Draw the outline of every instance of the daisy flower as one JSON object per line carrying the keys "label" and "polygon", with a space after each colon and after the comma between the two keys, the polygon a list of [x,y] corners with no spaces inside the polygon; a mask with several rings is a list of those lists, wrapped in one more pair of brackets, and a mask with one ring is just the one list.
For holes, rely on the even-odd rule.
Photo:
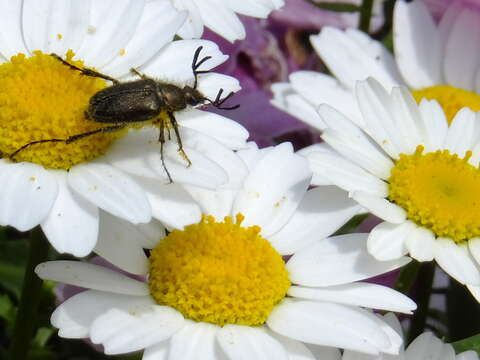
{"label": "daisy flower", "polygon": [[479,56],[480,52],[480,11],[464,5],[459,1],[451,1],[449,7],[437,26],[422,0],[418,0],[407,2],[403,0],[395,2],[393,28],[394,56],[380,43],[359,30],[353,29],[342,30],[327,26],[317,35],[310,36],[310,40],[317,53],[330,70],[333,76],[311,71],[299,71],[289,75],[290,82],[273,84],[274,96],[273,104],[321,131],[325,126],[315,110],[316,106],[325,103],[342,110],[351,119],[358,122],[362,121],[360,111],[355,100],[354,90],[356,81],[372,77],[379,81],[387,90],[397,85],[407,85],[417,102],[424,98],[437,100],[443,108],[449,122],[461,108],[468,107],[474,111],[480,110]]}
{"label": "daisy flower", "polygon": [[[207,70],[227,59],[212,42],[199,40],[171,41],[187,16],[163,1],[61,1],[5,1],[0,12],[0,25],[2,36],[0,43],[0,156],[0,225],[10,225],[24,232],[39,224],[57,251],[83,257],[91,251],[97,240],[100,209],[134,223],[150,222],[152,211],[147,195],[133,178],[120,168],[111,164],[128,155],[130,163],[145,163],[149,154],[149,170],[162,182],[168,182],[160,160],[157,128],[146,129],[157,138],[150,144],[135,144],[135,151],[145,151],[144,157],[133,159],[128,147],[117,147],[104,156],[114,140],[125,133],[102,133],[67,144],[63,142],[46,142],[33,145],[17,153],[12,159],[8,156],[32,141],[63,138],[95,130],[105,125],[86,119],[85,114],[91,96],[108,85],[106,81],[94,77],[84,76],[47,54],[54,52],[76,66],[87,66],[121,80],[131,78],[130,68],[135,68],[150,76],[182,83],[193,83],[192,60],[195,49],[203,46],[202,56],[212,56],[200,70]],[[227,181],[227,174],[216,162],[205,155],[207,150],[221,148],[223,153],[244,145],[248,135],[242,127],[224,117],[194,110],[181,112],[178,122],[185,135],[185,149],[193,164],[189,169],[176,151],[175,141],[167,141],[165,152],[166,162],[174,180],[213,188]],[[220,86],[228,92],[239,87],[235,79],[210,72],[199,77],[198,89],[206,96],[215,98]],[[201,144],[196,143],[197,133],[202,139]],[[149,153],[154,146],[156,150],[155,156]],[[207,140],[202,133],[212,134]],[[221,136],[221,145],[215,138]]]}
{"label": "daisy flower", "polygon": [[[453,346],[445,343],[430,332],[424,332],[411,342],[406,349],[402,346],[398,355],[388,355],[388,360],[422,360],[426,359],[435,360],[478,360],[479,356],[476,352],[472,350],[463,352],[456,355]],[[352,351],[346,350],[341,358],[343,360],[379,360],[379,357],[364,354]],[[382,317],[399,335],[403,337],[402,328],[397,318],[392,313],[388,313]],[[326,360],[337,360],[341,357],[333,357],[330,359],[323,359]]]}
{"label": "daisy flower", "polygon": [[241,1],[233,0],[169,0],[170,3],[179,10],[188,10],[188,16],[187,20],[177,33],[184,39],[199,38],[203,35],[204,26],[231,42],[240,39],[244,39],[246,34],[244,26],[239,18],[237,14],[260,18],[266,18],[273,11],[280,8],[284,5],[285,0],[245,0]]}
{"label": "daisy flower", "polygon": [[[327,237],[362,209],[336,187],[308,189],[311,175],[306,159],[295,154],[290,144],[286,144],[260,150],[254,146],[238,152],[250,170],[240,189],[211,191],[202,189],[190,190],[197,200],[198,211],[204,214],[199,221],[171,230],[167,236],[158,228],[156,241],[152,231],[123,231],[134,226],[114,217],[99,242],[110,261],[123,270],[146,275],[144,283],[110,269],[85,262],[57,261],[42,263],[35,270],[40,277],[90,289],[72,297],[59,306],[52,315],[52,324],[59,328],[59,335],[68,338],[89,338],[93,343],[103,345],[107,354],[120,354],[144,349],[143,359],[254,359],[289,359],[300,354],[306,359],[314,359],[313,353],[325,355],[334,350],[322,346],[341,347],[372,354],[398,352],[401,342],[397,333],[366,308],[388,309],[409,313],[417,307],[409,298],[387,287],[360,281],[391,270],[408,262],[408,258],[382,262],[375,261],[359,243],[365,241],[366,233]],[[116,232],[122,243],[140,244],[120,256]],[[171,210],[179,217],[186,216],[180,205]],[[152,249],[148,258],[141,249],[141,245]],[[281,255],[292,255],[286,263]]]}
{"label": "daisy flower", "polygon": [[479,183],[480,138],[479,115],[466,108],[460,110],[449,125],[440,105],[434,100],[423,99],[418,107],[407,88],[395,87],[390,94],[375,80],[371,79],[357,84],[358,105],[363,116],[364,125],[360,127],[326,104],[319,107],[319,114],[327,126],[321,138],[330,146],[314,146],[307,155],[314,172],[320,174],[325,179],[349,192],[349,196],[384,221],[371,230],[366,247],[375,258],[386,261],[399,258],[407,254],[419,261],[430,261],[434,259],[449,275],[472,290],[480,284],[480,224],[478,216],[480,202],[477,198]]}

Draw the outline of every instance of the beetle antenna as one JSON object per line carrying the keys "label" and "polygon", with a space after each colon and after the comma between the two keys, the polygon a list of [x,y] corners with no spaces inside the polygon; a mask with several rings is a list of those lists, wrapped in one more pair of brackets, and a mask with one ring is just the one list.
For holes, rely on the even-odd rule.
{"label": "beetle antenna", "polygon": [[206,56],[199,61],[200,52],[202,51],[203,47],[204,46],[199,46],[195,51],[192,63],[192,70],[194,77],[194,84],[193,88],[196,89],[198,84],[198,74],[206,73],[211,72],[208,70],[197,70],[198,68],[208,60],[212,58],[211,56]]}
{"label": "beetle antenna", "polygon": [[224,90],[221,88],[217,94],[217,95],[214,101],[211,100],[207,98],[202,99],[208,102],[216,108],[218,109],[227,110],[232,110],[236,109],[240,107],[240,104],[235,105],[230,107],[223,107],[221,106],[223,103],[234,95],[234,92],[230,92],[229,94],[222,99],[221,98],[221,94],[222,96]]}

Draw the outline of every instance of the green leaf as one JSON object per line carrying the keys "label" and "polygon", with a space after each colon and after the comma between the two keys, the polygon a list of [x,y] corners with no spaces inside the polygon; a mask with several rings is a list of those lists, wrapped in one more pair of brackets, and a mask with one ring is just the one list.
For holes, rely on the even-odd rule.
{"label": "green leaf", "polygon": [[351,219],[344,225],[334,233],[335,236],[338,235],[346,234],[354,232],[357,228],[369,215],[369,213],[364,213],[366,214],[360,214],[355,216]]}
{"label": "green leaf", "polygon": [[359,12],[361,8],[361,7],[353,3],[349,3],[329,2],[316,2],[310,1],[312,4],[321,9],[330,11],[335,12]]}
{"label": "green leaf", "polygon": [[44,347],[53,334],[55,334],[56,330],[52,328],[51,328],[41,327],[43,328],[39,328],[33,340],[33,344],[36,346],[40,347]]}
{"label": "green leaf", "polygon": [[29,352],[28,360],[57,360],[58,358],[57,354],[56,354],[51,350],[44,348],[34,348],[36,349],[31,349],[30,354]]}
{"label": "green leaf", "polygon": [[3,241],[0,242],[0,286],[1,286],[12,293],[19,298],[23,280],[27,255],[27,240],[21,239],[15,239],[17,240]]}
{"label": "green leaf", "polygon": [[478,334],[471,337],[452,343],[453,346],[456,352],[457,353],[458,353],[469,350],[473,350],[480,354],[480,334]]}

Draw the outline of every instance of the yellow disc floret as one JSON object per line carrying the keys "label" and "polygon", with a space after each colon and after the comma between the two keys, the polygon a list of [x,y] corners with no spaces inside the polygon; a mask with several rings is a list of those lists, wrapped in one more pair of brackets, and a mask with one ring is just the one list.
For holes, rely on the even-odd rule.
{"label": "yellow disc floret", "polygon": [[420,103],[421,99],[425,98],[429,100],[437,100],[443,109],[449,124],[450,124],[456,114],[461,108],[466,107],[470,108],[473,111],[480,111],[480,96],[474,92],[446,85],[440,85],[436,86],[424,88],[412,91],[412,94],[417,102]]}
{"label": "yellow disc floret", "polygon": [[[79,71],[73,70],[53,57],[37,51],[32,57],[26,57],[22,54],[12,57],[11,61],[0,65],[0,155],[6,157],[30,142],[49,139],[65,139],[71,136],[95,130],[106,125],[88,119],[84,116],[91,96],[108,85],[101,79],[82,75]],[[104,153],[109,145],[119,134],[108,133],[90,136],[69,144],[61,142],[48,142],[32,145],[19,152],[12,160],[33,162],[54,169],[68,169],[73,165],[93,159]],[[67,53],[67,61],[83,68],[82,62],[72,60],[73,52]]]}
{"label": "yellow disc floret", "polygon": [[419,225],[429,228],[437,237],[448,237],[458,242],[475,237],[480,236],[480,172],[478,168],[469,164],[468,160],[471,156],[471,152],[467,152],[466,156],[462,159],[455,154],[451,154],[448,150],[438,150],[434,152],[423,154],[423,146],[419,146],[414,154],[410,155],[401,154],[400,158],[392,169],[389,180],[389,192],[388,199],[396,203],[407,211],[407,217]]}
{"label": "yellow disc floret", "polygon": [[237,324],[253,326],[263,324],[275,305],[284,298],[290,283],[283,259],[260,234],[259,226],[241,227],[243,216],[239,214],[235,224],[231,217],[225,217],[224,222],[216,222],[212,216],[205,216],[200,223],[187,226],[183,231],[174,230],[151,251],[149,285],[151,294],[159,304],[171,306],[181,312],[185,317],[196,321],[213,323],[222,326],[226,324]]}

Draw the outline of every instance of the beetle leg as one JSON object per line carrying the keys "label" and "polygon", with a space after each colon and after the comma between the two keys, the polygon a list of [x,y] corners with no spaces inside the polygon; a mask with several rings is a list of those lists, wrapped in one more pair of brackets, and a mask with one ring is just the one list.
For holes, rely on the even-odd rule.
{"label": "beetle leg", "polygon": [[165,163],[164,154],[165,134],[164,135],[165,127],[165,121],[162,117],[160,120],[160,125],[159,127],[160,131],[159,136],[160,148],[160,152],[162,165],[166,173],[170,183],[173,183],[173,181]]}
{"label": "beetle leg", "polygon": [[178,151],[180,154],[188,164],[187,167],[190,167],[192,163],[190,159],[188,157],[185,151],[184,151],[182,142],[181,137],[179,131],[179,127],[177,122],[172,112],[168,112],[168,114],[170,121],[175,133],[178,145]]}
{"label": "beetle leg", "polygon": [[54,53],[51,53],[50,55],[64,64],[74,70],[76,70],[87,76],[95,77],[110,81],[116,85],[120,83],[118,80],[113,78],[109,76],[87,68],[80,68],[66,61],[58,55]]}
{"label": "beetle leg", "polygon": [[132,73],[142,78],[143,79],[149,79],[149,77],[144,74],[140,72],[135,68],[131,68],[130,71]]}
{"label": "beetle leg", "polygon": [[33,145],[41,143],[52,142],[64,142],[65,144],[69,144],[73,142],[92,135],[100,133],[104,133],[117,131],[125,128],[128,124],[123,124],[101,128],[91,131],[79,134],[74,135],[64,139],[46,139],[34,141],[26,144],[21,147],[12,153],[8,157],[12,160],[14,160],[14,157],[21,151]]}

